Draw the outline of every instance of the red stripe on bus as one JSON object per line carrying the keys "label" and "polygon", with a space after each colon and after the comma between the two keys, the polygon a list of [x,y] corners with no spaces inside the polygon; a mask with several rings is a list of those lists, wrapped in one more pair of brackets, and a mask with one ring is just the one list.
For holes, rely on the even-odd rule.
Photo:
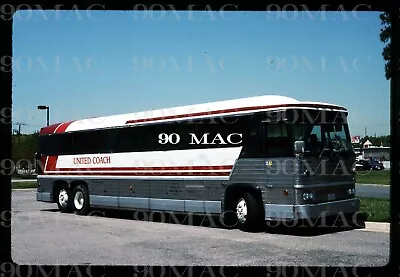
{"label": "red stripe on bus", "polygon": [[[234,167],[231,165],[222,165],[220,166],[176,166],[154,167],[106,167],[92,168],[94,167],[88,168],[63,168],[57,169],[59,168],[52,169],[55,171],[64,171],[68,172],[79,171],[106,171],[106,170],[118,172],[116,171],[133,171],[137,170],[138,171],[155,170],[159,171],[168,170],[174,170],[172,171],[179,170],[230,170]],[[49,171],[51,171],[50,168]]]}
{"label": "red stripe on bus", "polygon": [[62,124],[64,123],[58,123],[56,124],[51,125],[41,128],[40,133],[40,135],[49,134],[53,134],[56,129],[56,128]]}
{"label": "red stripe on bus", "polygon": [[54,133],[61,133],[65,132],[65,131],[71,123],[75,122],[74,121],[71,121],[67,122],[62,123],[62,125],[54,131],[56,132]]}
{"label": "red stripe on bus", "polygon": [[50,134],[57,133],[63,133],[70,124],[74,122],[75,121],[69,121],[67,122],[57,123],[41,128],[40,133],[40,135]]}
{"label": "red stripe on bus", "polygon": [[47,171],[51,171],[55,170],[58,158],[58,156],[48,156],[47,162],[45,166],[45,170]]}
{"label": "red stripe on bus", "polygon": [[264,109],[276,108],[287,107],[303,107],[322,108],[326,108],[337,109],[345,111],[347,110],[343,107],[332,105],[314,104],[300,103],[298,104],[284,104],[264,106],[245,107],[211,111],[177,115],[165,116],[139,119],[135,120],[129,120],[124,124],[138,123],[152,121],[181,118],[199,116],[207,115],[211,115],[223,113],[238,112],[255,110]]}
{"label": "red stripe on bus", "polygon": [[57,172],[47,172],[43,175],[59,175],[63,173],[65,173],[65,175],[101,175],[124,176],[229,176],[231,172],[131,172],[127,173],[123,172],[111,172],[113,173],[97,172],[90,171],[84,172],[79,172],[63,171],[59,171]]}

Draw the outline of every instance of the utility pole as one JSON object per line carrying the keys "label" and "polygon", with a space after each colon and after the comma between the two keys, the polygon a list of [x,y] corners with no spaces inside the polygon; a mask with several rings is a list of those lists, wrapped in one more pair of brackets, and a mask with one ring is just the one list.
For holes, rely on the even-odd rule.
{"label": "utility pole", "polygon": [[28,124],[22,123],[16,123],[13,125],[18,125],[18,131],[16,130],[14,131],[17,131],[18,140],[18,144],[20,143],[21,135],[21,126],[24,126]]}
{"label": "utility pole", "polygon": [[364,137],[368,136],[367,135],[367,127],[365,125],[365,136]]}
{"label": "utility pole", "polygon": [[24,126],[28,124],[22,123],[15,123],[13,124],[18,126],[18,133],[16,134],[21,135],[21,126]]}

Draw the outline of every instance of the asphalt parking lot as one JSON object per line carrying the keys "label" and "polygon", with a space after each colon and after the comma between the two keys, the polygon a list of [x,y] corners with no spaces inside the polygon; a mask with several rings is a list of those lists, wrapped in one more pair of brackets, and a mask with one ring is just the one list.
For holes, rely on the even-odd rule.
{"label": "asphalt parking lot", "polygon": [[178,224],[185,219],[178,216],[168,224],[166,218],[151,220],[144,218],[142,213],[108,213],[104,216],[100,213],[90,216],[78,216],[74,214],[63,214],[58,212],[56,204],[43,203],[35,201],[35,191],[14,191],[12,202],[12,256],[15,263],[22,264],[95,264],[118,265],[143,264],[154,265],[237,265],[241,266],[250,265],[257,266],[276,265],[343,266],[382,266],[387,264],[389,257],[389,234],[359,230],[351,230],[318,228],[313,230],[305,228],[270,228],[258,233],[249,233],[234,229],[227,229],[213,225],[209,218],[196,218],[194,223]]}

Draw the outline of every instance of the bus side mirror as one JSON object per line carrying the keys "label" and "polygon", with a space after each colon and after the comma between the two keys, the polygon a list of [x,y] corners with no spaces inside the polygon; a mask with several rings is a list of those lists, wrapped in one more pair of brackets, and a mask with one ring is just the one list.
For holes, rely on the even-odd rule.
{"label": "bus side mirror", "polygon": [[295,141],[294,144],[294,150],[295,154],[304,153],[305,143],[304,141]]}

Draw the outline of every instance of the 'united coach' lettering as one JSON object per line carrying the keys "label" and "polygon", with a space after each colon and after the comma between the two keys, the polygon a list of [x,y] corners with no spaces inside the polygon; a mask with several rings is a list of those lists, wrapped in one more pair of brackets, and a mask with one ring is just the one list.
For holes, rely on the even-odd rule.
{"label": "'united coach' lettering", "polygon": [[95,157],[91,158],[89,157],[85,157],[73,158],[73,162],[75,165],[88,164],[109,164],[111,163],[111,159],[110,156],[104,156],[102,157]]}
{"label": "'united coach' lettering", "polygon": [[73,163],[78,165],[83,164],[91,164],[91,158],[89,157],[82,157],[78,158],[73,158]]}
{"label": "'united coach' lettering", "polygon": [[94,157],[93,160],[93,164],[109,164],[110,162],[110,156],[106,156],[104,157]]}

